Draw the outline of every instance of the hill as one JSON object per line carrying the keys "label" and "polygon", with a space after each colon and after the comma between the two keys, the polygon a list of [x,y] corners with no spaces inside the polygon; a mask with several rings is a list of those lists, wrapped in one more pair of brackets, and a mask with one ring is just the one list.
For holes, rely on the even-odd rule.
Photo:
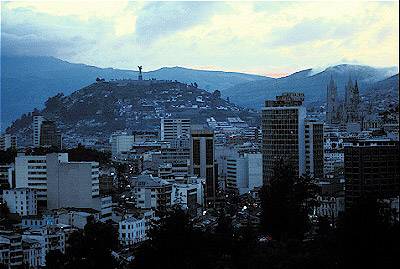
{"label": "hill", "polygon": [[[323,71],[315,74],[312,69],[304,70],[282,78],[274,79],[268,78],[263,80],[239,84],[233,87],[221,91],[224,97],[229,97],[231,101],[245,107],[260,109],[264,104],[264,100],[274,99],[275,96],[283,92],[301,92],[305,94],[306,103],[317,102],[324,102],[326,97],[326,88],[329,82],[331,75],[338,87],[339,97],[344,99],[344,89],[351,77],[353,81],[357,79],[361,93],[375,88],[371,85],[378,87],[384,87],[384,82],[378,82],[384,80],[398,72],[398,67],[382,68],[375,68],[367,66],[351,65],[344,64],[327,68]],[[394,85],[398,84],[398,80],[394,78],[389,81]]]}
{"label": "hill", "polygon": [[205,124],[207,118],[212,116],[218,119],[224,119],[229,116],[239,116],[249,123],[256,124],[259,120],[259,115],[230,103],[223,99],[219,98],[218,94],[213,94],[198,88],[178,82],[166,81],[154,81],[121,80],[117,81],[94,83],[67,96],[60,93],[48,99],[43,110],[36,110],[16,120],[8,131],[18,135],[20,145],[30,145],[32,136],[32,119],[34,115],[42,115],[49,119],[55,120],[66,139],[74,139],[93,136],[107,138],[113,131],[123,129],[154,130],[159,126],[161,117],[169,116],[183,118],[190,118],[193,124]]}
{"label": "hill", "polygon": [[[137,71],[115,69],[111,68],[100,68],[83,64],[70,63],[53,57],[21,57],[1,56],[1,63],[2,116],[1,120],[3,126],[9,126],[11,122],[19,117],[24,113],[27,113],[35,108],[42,109],[45,101],[50,97],[60,92],[67,95],[94,82],[98,76],[106,80],[130,78],[136,80],[138,73]],[[158,79],[175,80],[189,84],[195,82],[202,88],[212,92],[217,89],[219,90],[231,87],[237,84],[265,78],[261,76],[238,73],[196,70],[177,67],[172,68],[163,68],[153,71],[143,73],[143,79],[149,79],[154,78]]]}

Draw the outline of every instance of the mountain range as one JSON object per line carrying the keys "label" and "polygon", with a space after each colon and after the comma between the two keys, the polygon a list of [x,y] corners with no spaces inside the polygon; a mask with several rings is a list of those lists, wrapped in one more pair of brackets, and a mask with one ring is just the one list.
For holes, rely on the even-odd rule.
{"label": "mountain range", "polygon": [[[199,88],[212,92],[220,89],[223,98],[229,97],[231,102],[244,107],[259,109],[263,106],[264,100],[271,99],[283,92],[304,92],[306,97],[306,103],[315,102],[324,102],[326,87],[332,75],[338,87],[339,93],[342,97],[344,88],[349,78],[358,80],[361,91],[394,87],[398,87],[398,78],[389,78],[398,73],[398,67],[378,68],[355,65],[340,65],[330,67],[321,72],[316,72],[311,69],[303,70],[282,78],[270,78],[262,76],[231,72],[197,70],[178,67],[166,67],[156,70],[143,73],[143,79],[162,79],[182,82],[189,84],[196,82]],[[97,77],[107,80],[128,78],[136,79],[139,71],[124,70],[109,68],[100,68],[83,64],[71,63],[52,57],[1,56],[1,113],[2,131],[24,113],[31,111],[35,108],[42,109],[46,100],[59,93],[67,95],[94,82]]]}

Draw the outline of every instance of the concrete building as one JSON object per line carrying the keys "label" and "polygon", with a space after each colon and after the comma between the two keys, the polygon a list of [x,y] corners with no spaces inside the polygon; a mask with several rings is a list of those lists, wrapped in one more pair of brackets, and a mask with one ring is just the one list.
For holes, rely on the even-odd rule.
{"label": "concrete building", "polygon": [[[38,207],[47,207],[47,163],[46,156],[17,156],[15,159],[15,188],[27,188],[36,189],[37,193]],[[58,162],[68,162],[68,153],[53,153]]]}
{"label": "concrete building", "polygon": [[47,176],[47,209],[56,209],[69,207],[82,208],[98,208],[99,202],[97,198],[99,198],[99,164],[96,162],[72,162],[64,161],[60,163],[58,153],[46,154]]}
{"label": "concrete building", "polygon": [[305,160],[305,128],[306,108],[301,105],[304,100],[304,94],[300,93],[284,93],[280,96],[276,96],[276,101],[266,101],[265,106],[262,110],[262,122],[263,144],[262,148],[263,156],[263,170],[264,182],[268,183],[273,174],[276,163],[281,159],[289,163],[293,166],[295,173],[299,176],[303,175],[306,171]]}
{"label": "concrete building", "polygon": [[33,146],[35,147],[39,147],[40,145],[41,127],[42,124],[45,119],[43,116],[34,116],[33,119]]}
{"label": "concrete building", "polygon": [[62,149],[62,138],[61,133],[57,130],[57,126],[55,122],[53,121],[45,120],[41,122],[40,129],[40,146],[45,147],[57,147],[58,149]]}
{"label": "concrete building", "polygon": [[353,142],[352,146],[345,147],[345,202],[346,210],[351,208],[355,203],[369,198],[378,199],[390,199],[398,196],[400,187],[400,175],[399,142],[387,140],[359,140]]}
{"label": "concrete building", "polygon": [[13,188],[14,186],[13,185],[15,184],[13,180],[13,173],[14,169],[12,165],[0,165],[0,194],[5,189]]}
{"label": "concrete building", "polygon": [[3,151],[7,150],[9,148],[16,149],[17,147],[17,136],[9,134],[5,134],[1,136],[0,137],[0,150]]}
{"label": "concrete building", "polygon": [[257,153],[247,154],[247,153],[242,156],[236,157],[226,157],[226,169],[223,174],[226,174],[226,190],[234,192],[241,195],[262,186],[263,182],[262,169],[262,153]]}
{"label": "concrete building", "polygon": [[54,225],[58,223],[58,221],[55,215],[53,214],[45,214],[41,215],[37,215],[33,216],[33,215],[22,217],[22,228],[24,229],[28,228],[32,229],[36,229],[49,225]]}
{"label": "concrete building", "polygon": [[323,178],[324,174],[324,144],[323,123],[318,122],[309,120],[305,120],[305,155],[306,171],[311,177],[316,178]]}
{"label": "concrete building", "polygon": [[217,179],[217,172],[215,162],[214,131],[205,129],[191,129],[191,145],[190,166],[190,170],[191,174],[201,177],[205,178],[206,180],[205,194],[206,206],[214,207],[216,202],[217,196],[217,190],[218,186]]}
{"label": "concrete building", "polygon": [[25,188],[15,188],[17,189],[5,190],[3,192],[3,199],[6,203],[11,213],[16,213],[21,216],[32,215],[37,215],[37,195],[35,189]]}
{"label": "concrete building", "polygon": [[100,218],[100,211],[88,208],[81,209],[69,208],[67,209],[63,209],[57,210],[57,221],[58,223],[68,225],[74,228],[83,229],[87,223],[93,220],[98,221]]}
{"label": "concrete building", "polygon": [[119,223],[119,230],[118,228],[119,236],[119,241],[124,245],[132,245],[136,243],[141,242],[148,239],[147,234],[151,224],[151,220],[156,216],[153,210],[147,210],[149,211],[144,211],[137,214],[129,214],[125,215],[123,219]]}
{"label": "concrete building", "polygon": [[31,239],[25,238],[27,239],[22,240],[23,259],[23,263],[27,265],[28,265],[29,268],[38,268],[40,264],[41,258],[41,245],[37,240]]}
{"label": "concrete building", "polygon": [[63,253],[65,253],[65,235],[63,231],[59,227],[55,226],[45,226],[35,230],[28,230],[23,233],[22,238],[24,240],[29,239],[34,240],[40,244],[40,249],[41,251],[39,255],[40,257],[39,262],[39,266],[46,266],[46,255],[49,251],[54,250],[59,250]]}
{"label": "concrete building", "polygon": [[160,210],[162,211],[166,209],[166,207],[171,205],[172,184],[165,180],[154,177],[147,175],[140,175],[131,179],[132,194],[136,197],[136,207],[141,209],[156,210]]}
{"label": "concrete building", "polygon": [[8,268],[15,268],[22,267],[23,263],[22,236],[13,232],[4,231],[0,231],[0,264],[4,265]]}
{"label": "concrete building", "polygon": [[201,215],[202,211],[204,207],[204,189],[203,184],[199,181],[185,181],[187,182],[177,183],[178,182],[173,183],[171,201],[172,199],[172,204],[181,205],[182,209],[187,210],[188,214],[192,216]]}
{"label": "concrete building", "polygon": [[189,138],[190,136],[190,119],[170,119],[162,118],[161,121],[161,140],[172,140],[182,138]]}
{"label": "concrete building", "polygon": [[113,133],[110,137],[111,148],[112,156],[116,157],[123,152],[129,152],[132,148],[132,146],[135,141],[135,135],[129,135],[127,132],[123,131],[118,131]]}

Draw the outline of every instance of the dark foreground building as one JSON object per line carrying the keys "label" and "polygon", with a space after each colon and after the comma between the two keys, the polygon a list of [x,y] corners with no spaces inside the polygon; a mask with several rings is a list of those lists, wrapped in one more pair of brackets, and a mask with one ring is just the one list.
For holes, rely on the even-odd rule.
{"label": "dark foreground building", "polygon": [[359,140],[353,142],[353,146],[345,147],[345,204],[346,210],[350,209],[355,203],[369,198],[380,199],[386,199],[393,198],[399,195],[399,190],[400,182],[399,178],[400,174],[399,171],[400,167],[399,158],[399,141],[377,140]]}

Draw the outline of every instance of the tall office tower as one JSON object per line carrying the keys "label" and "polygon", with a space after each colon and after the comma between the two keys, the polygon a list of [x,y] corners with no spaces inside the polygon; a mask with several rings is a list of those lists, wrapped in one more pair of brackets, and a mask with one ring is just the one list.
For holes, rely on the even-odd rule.
{"label": "tall office tower", "polygon": [[345,123],[352,123],[360,121],[360,102],[359,91],[357,81],[356,81],[354,87],[350,78],[347,87],[346,85],[345,91],[344,112],[344,117]]}
{"label": "tall office tower", "polygon": [[40,145],[41,127],[42,124],[45,119],[43,116],[34,116],[33,119],[33,146],[35,147],[39,147]]}
{"label": "tall office tower", "polygon": [[262,125],[263,145],[262,149],[263,157],[263,177],[264,183],[268,184],[271,177],[273,177],[274,168],[277,162],[282,159],[286,162],[291,163],[294,169],[296,174],[300,176],[306,172],[305,161],[305,128],[306,108],[301,105],[304,100],[304,94],[300,93],[284,93],[280,96],[276,96],[276,101],[266,101],[265,106],[262,110]]}
{"label": "tall office tower", "polygon": [[206,178],[205,197],[207,207],[215,207],[216,199],[217,186],[218,186],[217,182],[215,158],[214,137],[214,131],[205,129],[191,129],[191,140],[190,163],[190,168],[191,174],[201,177]]}
{"label": "tall office tower", "polygon": [[[17,156],[15,159],[15,188],[29,188],[36,189],[37,191],[38,207],[45,208],[47,207],[47,163],[46,156]],[[58,162],[68,162],[68,153],[56,153],[57,158]]]}
{"label": "tall office tower", "polygon": [[97,162],[60,162],[57,153],[46,154],[47,174],[47,207],[49,210],[54,209],[70,207],[81,208],[99,208],[99,166]]}
{"label": "tall office tower", "polygon": [[381,199],[386,199],[398,197],[400,186],[400,179],[399,142],[387,140],[358,140],[353,143],[353,146],[345,147],[344,157],[345,159],[345,204],[346,210],[351,208],[357,202],[368,198]]}
{"label": "tall office tower", "polygon": [[57,127],[55,122],[53,121],[44,120],[41,124],[40,129],[40,146],[49,147],[54,146],[52,147],[56,147],[60,149],[62,148],[62,144],[61,133],[57,131]]}
{"label": "tall office tower", "polygon": [[185,139],[189,139],[190,137],[190,119],[170,119],[162,118],[161,121],[161,140],[166,140]]}
{"label": "tall office tower", "polygon": [[318,122],[310,120],[305,120],[305,153],[306,171],[311,177],[316,178],[323,178],[324,174],[324,144],[323,123]]}
{"label": "tall office tower", "polygon": [[6,151],[8,148],[16,149],[17,147],[17,136],[9,134],[5,134],[2,136],[0,136],[0,150]]}
{"label": "tall office tower", "polygon": [[340,122],[340,107],[337,90],[337,86],[336,86],[332,77],[331,75],[330,83],[327,87],[327,91],[326,96],[327,100],[326,105],[326,122],[329,124],[339,124]]}

